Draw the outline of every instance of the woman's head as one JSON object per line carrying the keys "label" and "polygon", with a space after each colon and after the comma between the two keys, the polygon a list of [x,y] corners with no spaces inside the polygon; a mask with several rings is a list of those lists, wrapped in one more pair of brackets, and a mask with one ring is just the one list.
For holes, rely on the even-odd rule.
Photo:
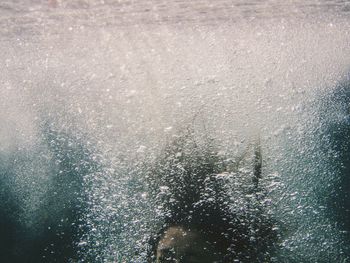
{"label": "woman's head", "polygon": [[155,258],[157,263],[173,262],[174,263],[188,262],[195,263],[206,263],[220,262],[224,252],[220,250],[225,250],[224,248],[220,248],[217,238],[202,231],[185,227],[180,225],[174,225],[166,228],[160,236],[155,247]]}

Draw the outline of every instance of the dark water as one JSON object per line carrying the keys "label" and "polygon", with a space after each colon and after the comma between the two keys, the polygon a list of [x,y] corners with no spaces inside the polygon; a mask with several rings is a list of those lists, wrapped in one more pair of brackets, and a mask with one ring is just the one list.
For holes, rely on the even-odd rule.
{"label": "dark water", "polygon": [[[277,223],[280,239],[276,242],[271,262],[350,262],[349,217],[350,164],[349,70],[350,60],[349,3],[344,1],[157,1],[60,1],[2,1],[0,5],[0,54],[2,58],[0,100],[0,262],[146,262],[148,243],[164,216],[162,209],[155,206],[149,190],[149,180],[146,176],[157,161],[164,157],[164,150],[173,137],[189,127],[193,128],[197,142],[204,146],[210,137],[220,155],[235,159],[259,135],[262,144],[263,160],[261,185],[266,193],[266,211]],[[245,183],[228,180],[226,195],[233,210],[245,206],[240,189],[245,187]],[[249,173],[249,166],[242,173]]]}

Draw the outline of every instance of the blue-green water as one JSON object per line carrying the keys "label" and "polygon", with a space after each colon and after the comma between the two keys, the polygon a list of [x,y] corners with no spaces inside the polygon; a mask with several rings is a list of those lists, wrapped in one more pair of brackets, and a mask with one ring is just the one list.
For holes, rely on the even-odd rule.
{"label": "blue-green water", "polygon": [[[127,1],[33,1],[4,1],[0,6],[1,41],[0,138],[0,262],[146,262],[150,238],[160,228],[166,212],[155,196],[152,172],[175,136],[190,127],[200,148],[213,143],[217,155],[229,162],[240,156],[250,144],[260,137],[263,156],[261,190],[264,194],[264,211],[275,225],[278,237],[271,252],[271,262],[349,262],[350,190],[349,121],[349,91],[350,39],[347,1],[286,1],[250,1],[248,5],[240,1],[197,2]],[[251,197],[246,191],[252,169],[247,155],[247,163],[238,174],[221,172],[219,178],[226,178],[224,197],[231,212],[241,214]],[[166,185],[159,185],[159,195],[164,195],[170,187]],[[176,172],[169,168],[169,174],[173,173],[176,187],[181,188]],[[249,217],[257,221],[260,217],[249,210]]]}

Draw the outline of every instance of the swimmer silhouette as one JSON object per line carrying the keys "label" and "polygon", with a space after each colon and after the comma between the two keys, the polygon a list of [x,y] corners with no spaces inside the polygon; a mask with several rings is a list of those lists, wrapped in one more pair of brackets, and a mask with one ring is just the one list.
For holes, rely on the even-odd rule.
{"label": "swimmer silhouette", "polygon": [[[158,232],[151,238],[148,262],[164,263],[169,262],[179,263],[248,262],[265,262],[269,260],[276,234],[273,230],[274,222],[265,212],[259,182],[262,170],[262,154],[259,140],[246,150],[244,154],[234,160],[225,158],[216,151],[212,145],[212,141],[208,140],[205,145],[201,145],[196,142],[193,130],[189,129],[186,133],[176,137],[174,141],[168,145],[161,158],[154,166],[148,180],[152,193],[156,198],[156,205],[163,207],[164,221]],[[236,189],[230,189],[230,185],[236,185]],[[248,163],[244,167],[244,162]],[[248,172],[247,167],[251,168]]]}

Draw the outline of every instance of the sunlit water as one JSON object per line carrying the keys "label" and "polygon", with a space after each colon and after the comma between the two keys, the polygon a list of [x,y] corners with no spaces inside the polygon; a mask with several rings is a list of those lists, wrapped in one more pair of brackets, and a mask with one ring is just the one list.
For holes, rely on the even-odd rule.
{"label": "sunlit water", "polygon": [[279,222],[281,237],[273,256],[273,262],[349,262],[349,158],[349,70],[350,60],[349,3],[345,1],[141,1],[99,1],[95,0],[65,1],[24,0],[20,1],[1,1],[0,6],[1,101],[0,152],[0,228],[0,262],[146,262],[147,244],[160,216],[148,196],[145,176],[153,162],[161,157],[163,149],[175,134],[189,126],[193,127],[199,141],[208,136],[214,139],[216,147],[226,156],[237,156],[259,135],[263,152],[263,182],[267,195],[269,213]]}

